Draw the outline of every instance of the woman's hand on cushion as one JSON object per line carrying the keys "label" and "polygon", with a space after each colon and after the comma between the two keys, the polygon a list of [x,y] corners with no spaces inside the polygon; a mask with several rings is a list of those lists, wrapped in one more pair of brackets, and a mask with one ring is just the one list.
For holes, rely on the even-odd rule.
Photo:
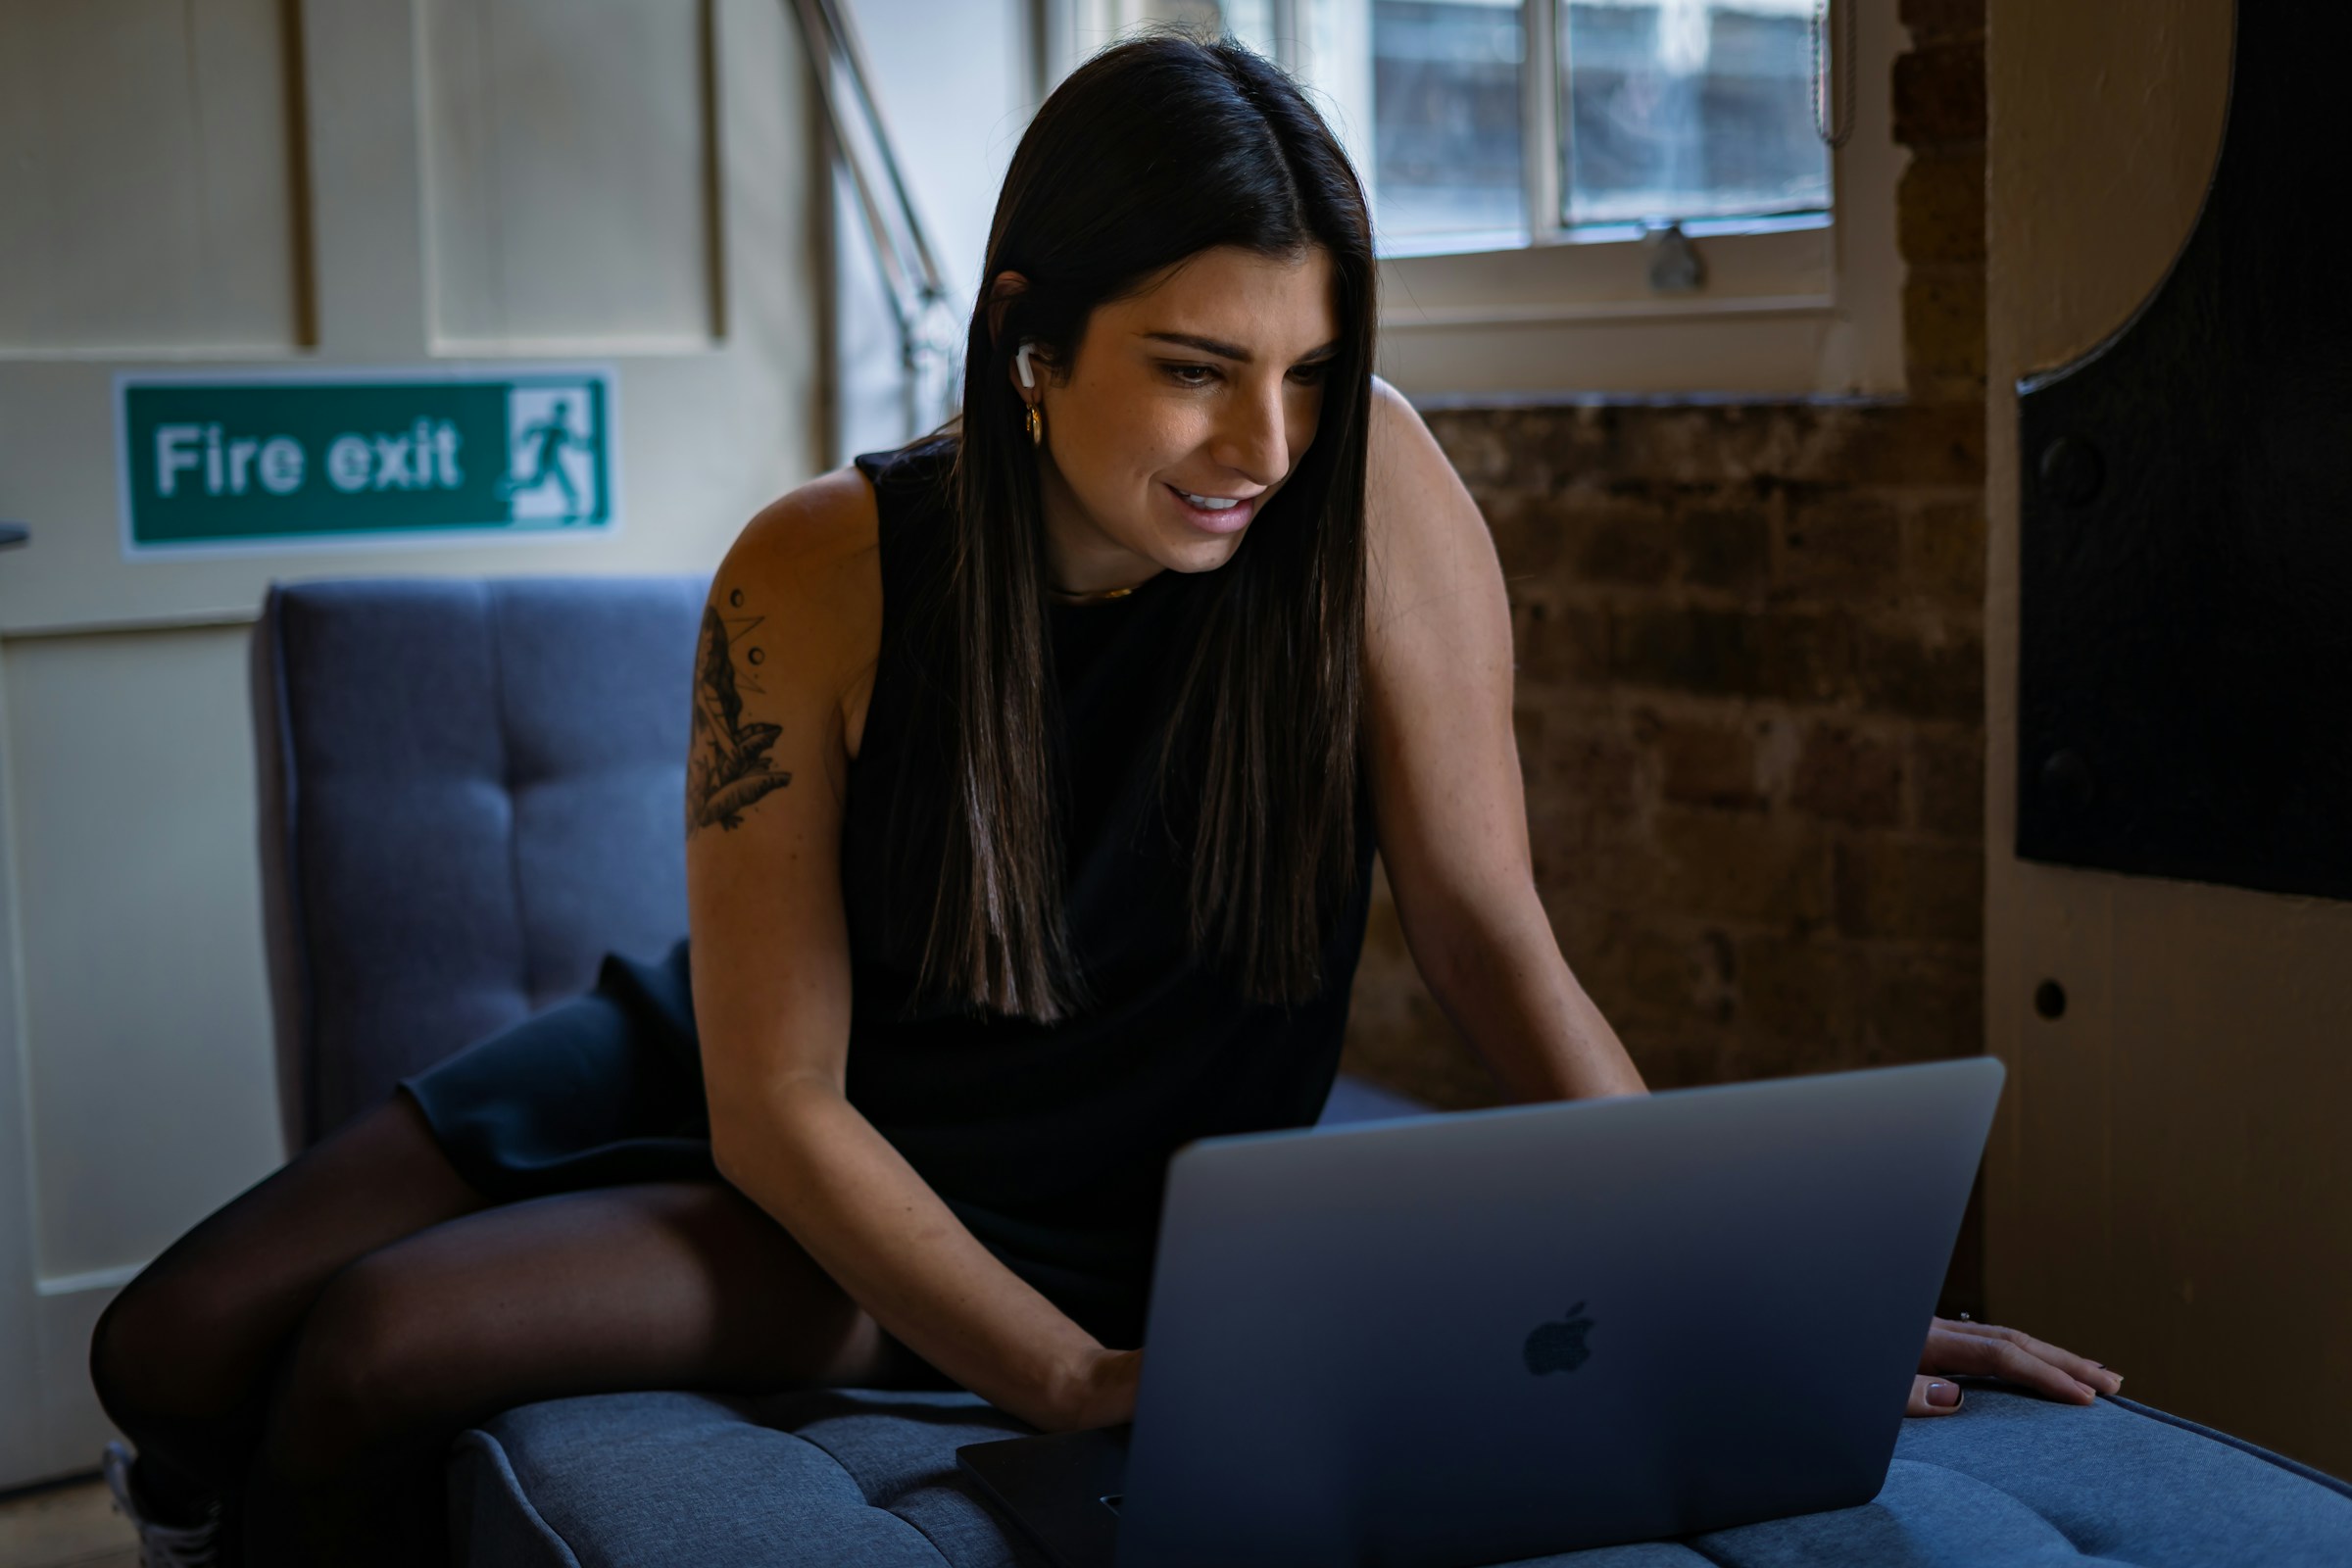
{"label": "woman's hand on cushion", "polygon": [[1906,1412],[1912,1416],[1948,1416],[1962,1408],[1962,1392],[1952,1378],[1963,1376],[2001,1379],[2067,1403],[2090,1404],[2098,1395],[2119,1393],[2124,1379],[2099,1364],[2016,1330],[1992,1325],[1935,1317],[1931,1326]]}

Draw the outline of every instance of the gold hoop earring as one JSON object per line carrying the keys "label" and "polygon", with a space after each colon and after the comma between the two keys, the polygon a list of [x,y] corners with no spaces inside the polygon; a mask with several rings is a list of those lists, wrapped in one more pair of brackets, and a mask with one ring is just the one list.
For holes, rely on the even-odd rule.
{"label": "gold hoop earring", "polygon": [[1036,404],[1027,405],[1025,423],[1027,432],[1034,445],[1042,445],[1044,437],[1044,424],[1040,406]]}

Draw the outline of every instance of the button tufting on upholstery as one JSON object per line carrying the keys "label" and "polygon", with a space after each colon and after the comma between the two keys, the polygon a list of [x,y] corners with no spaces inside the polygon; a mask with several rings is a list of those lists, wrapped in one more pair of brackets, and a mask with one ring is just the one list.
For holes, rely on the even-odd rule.
{"label": "button tufting on upholstery", "polygon": [[261,755],[281,776],[265,796],[264,835],[284,845],[280,876],[294,927],[270,949],[274,987],[283,977],[291,1075],[304,1082],[301,1136],[313,1139],[382,1100],[395,1080],[586,986],[605,951],[657,955],[686,930],[681,822],[691,666],[707,577],[327,580],[275,586],[257,639],[257,686],[283,696],[263,711],[282,743]]}

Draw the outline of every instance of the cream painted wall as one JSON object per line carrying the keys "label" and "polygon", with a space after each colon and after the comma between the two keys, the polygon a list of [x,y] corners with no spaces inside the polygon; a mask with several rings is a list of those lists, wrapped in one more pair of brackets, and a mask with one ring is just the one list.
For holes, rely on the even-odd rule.
{"label": "cream painted wall", "polygon": [[[750,514],[818,469],[823,261],[808,70],[789,9],[769,0],[95,0],[0,2],[0,517],[29,524],[30,544],[0,557],[0,1488],[94,1467],[106,1431],[85,1376],[88,1329],[113,1291],[179,1232],[280,1162],[256,861],[254,767],[244,659],[247,630],[270,580],[327,576],[710,570]],[[354,543],[125,559],[117,515],[113,378],[122,369],[408,368],[584,359],[614,368],[621,526],[611,534]]]}
{"label": "cream painted wall", "polygon": [[[2016,379],[2072,361],[2116,331],[2158,284],[2194,220],[2222,140],[2233,15],[2228,0],[1989,0],[1987,47],[1988,145],[1987,1033],[2012,1075],[1987,1166],[1987,1296],[2002,1318],[2104,1361],[2128,1377],[2126,1393],[2345,1475],[2352,1467],[2352,1159],[2342,1119],[2352,1087],[2352,905],[2032,864],[2014,858],[2019,506]],[[2055,1021],[2036,1015],[2032,996],[2044,978],[2063,985],[2069,1005]]]}

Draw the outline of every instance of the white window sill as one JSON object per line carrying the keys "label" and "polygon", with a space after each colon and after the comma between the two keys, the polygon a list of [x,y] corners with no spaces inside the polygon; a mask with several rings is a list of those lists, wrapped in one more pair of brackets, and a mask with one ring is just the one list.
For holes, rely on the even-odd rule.
{"label": "white window sill", "polygon": [[1572,392],[1647,393],[1715,392],[1769,395],[1888,394],[1902,391],[1898,264],[1893,260],[1890,211],[1877,257],[1855,257],[1854,223],[1702,237],[1691,241],[1706,270],[1702,287],[1690,293],[1659,294],[1648,284],[1651,246],[1636,239],[1481,253],[1389,258],[1381,263],[1380,372],[1409,395]]}

